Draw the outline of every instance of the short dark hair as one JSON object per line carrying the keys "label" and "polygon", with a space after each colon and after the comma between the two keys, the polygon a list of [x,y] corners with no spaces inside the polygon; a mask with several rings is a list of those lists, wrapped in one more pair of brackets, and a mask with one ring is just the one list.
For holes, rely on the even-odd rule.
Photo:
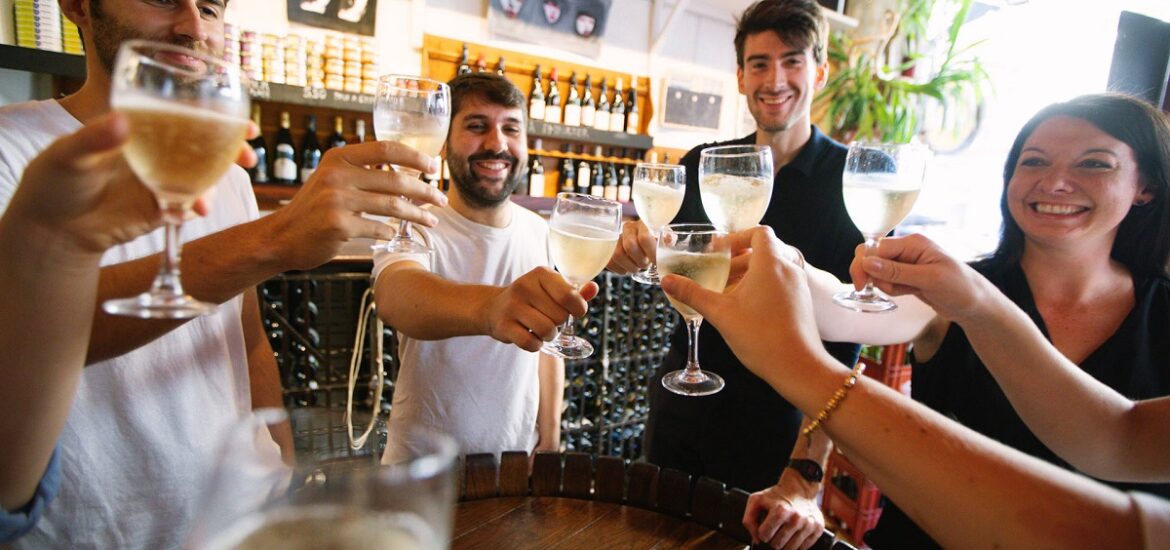
{"label": "short dark hair", "polygon": [[828,23],[818,3],[813,0],[760,0],[747,8],[737,22],[736,33],[734,40],[738,67],[742,68],[744,64],[744,45],[748,36],[772,30],[788,45],[802,49],[811,47],[814,59],[818,65],[825,63],[828,31]]}
{"label": "short dark hair", "polygon": [[459,113],[467,97],[481,97],[491,103],[510,108],[519,108],[527,118],[526,99],[521,90],[505,77],[493,73],[483,72],[473,72],[456,76],[449,83],[451,97],[452,119]]}
{"label": "short dark hair", "polygon": [[1024,249],[1024,235],[1008,209],[1007,187],[1013,176],[1025,142],[1042,123],[1056,116],[1072,117],[1086,121],[1133,149],[1141,184],[1152,197],[1149,203],[1132,207],[1120,224],[1114,241],[1111,256],[1134,274],[1163,276],[1167,274],[1167,263],[1170,259],[1170,205],[1167,200],[1170,183],[1170,120],[1165,113],[1134,97],[1112,93],[1085,95],[1046,107],[1030,119],[1019,132],[1008,155],[1004,169],[1004,189],[1000,205],[1003,218],[1002,234],[998,247],[984,262],[991,267],[1005,267],[1019,262]]}

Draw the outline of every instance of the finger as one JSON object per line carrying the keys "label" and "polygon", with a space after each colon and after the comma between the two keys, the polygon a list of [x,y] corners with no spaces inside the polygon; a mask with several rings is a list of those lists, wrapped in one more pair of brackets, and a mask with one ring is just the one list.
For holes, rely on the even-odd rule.
{"label": "finger", "polygon": [[424,154],[401,143],[390,141],[374,141],[358,144],[348,145],[344,147],[331,149],[338,156],[354,166],[370,166],[382,164],[390,164],[427,173],[437,172],[439,168],[437,159]]}
{"label": "finger", "polygon": [[363,212],[371,214],[391,217],[401,220],[403,219],[429,227],[437,226],[438,219],[425,209],[397,195],[388,195],[370,192],[359,192],[350,199],[348,206],[353,212]]}
{"label": "finger", "polygon": [[[447,203],[447,198],[441,191],[423,181],[405,174],[347,166],[343,168],[335,168],[331,165],[327,170],[327,174],[335,177],[337,181],[347,182],[351,186],[362,190],[395,196],[404,196],[418,203],[427,203],[441,207]],[[335,174],[328,170],[338,170]]]}
{"label": "finger", "polygon": [[799,550],[809,550],[818,541],[820,536],[823,531],[823,527],[816,521],[810,517],[804,523],[802,527],[793,537],[790,546]]}
{"label": "finger", "polygon": [[937,283],[937,270],[924,266],[904,263],[876,257],[868,257],[860,263],[866,273],[874,279],[888,286],[893,285],[903,286],[917,289],[932,283]]}
{"label": "finger", "polygon": [[720,297],[720,293],[713,292],[700,286],[692,280],[678,275],[670,274],[661,280],[662,290],[672,297],[689,306],[705,317],[709,316],[713,308],[713,301]]}
{"label": "finger", "polygon": [[245,138],[249,140],[253,139],[260,135],[261,132],[259,126],[253,121],[249,119],[247,126],[246,134]]}
{"label": "finger", "polygon": [[753,242],[758,238],[775,239],[775,235],[770,226],[757,226],[742,231],[734,232],[729,235],[729,242],[732,255],[735,256],[753,247]]}
{"label": "finger", "polygon": [[535,352],[540,350],[543,345],[543,341],[535,335],[530,332],[522,324],[515,321],[506,321],[504,329],[504,333],[508,339],[515,345],[529,352]]}
{"label": "finger", "polygon": [[749,500],[742,518],[741,522],[752,538],[753,544],[757,544],[763,540],[758,534],[759,524],[759,516],[763,511],[758,496],[752,495]]}
{"label": "finger", "polygon": [[192,212],[199,216],[207,216],[210,212],[210,205],[208,201],[204,197],[200,197],[196,199],[192,206]]}
{"label": "finger", "polygon": [[544,269],[539,280],[542,289],[559,307],[573,316],[580,317],[587,313],[588,307],[586,300],[560,275],[550,270]]}
{"label": "finger", "polygon": [[567,319],[567,314],[563,320],[551,317],[544,311],[537,308],[525,308],[516,312],[514,316],[517,322],[521,325],[531,334],[543,342],[552,340],[556,337],[558,328],[561,322]]}
{"label": "finger", "polygon": [[125,143],[129,135],[129,126],[125,115],[114,112],[97,119],[70,136],[56,141],[46,149],[45,155],[63,161],[80,170],[88,170],[101,160],[97,155],[107,152]]}
{"label": "finger", "polygon": [[751,260],[751,253],[747,254],[742,254],[732,258],[731,263],[728,280],[730,284],[741,279],[745,275]]}
{"label": "finger", "polygon": [[593,299],[599,292],[599,286],[594,282],[590,281],[584,285],[579,289],[579,293],[584,300],[588,301]]}
{"label": "finger", "polygon": [[632,233],[623,234],[620,243],[626,255],[634,264],[640,268],[649,266],[650,260],[654,246],[646,247],[637,232],[630,232]]}

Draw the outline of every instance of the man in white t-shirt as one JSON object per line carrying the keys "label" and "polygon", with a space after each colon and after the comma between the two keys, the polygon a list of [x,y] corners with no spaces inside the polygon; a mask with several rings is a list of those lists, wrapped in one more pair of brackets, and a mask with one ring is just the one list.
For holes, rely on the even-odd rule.
{"label": "man in white t-shirt", "polygon": [[[340,246],[351,237],[386,238],[392,233],[384,224],[361,218],[360,212],[403,216],[430,226],[435,218],[397,198],[401,195],[436,204],[446,203],[439,193],[419,182],[389,173],[364,169],[365,164],[397,163],[428,169],[434,161],[399,144],[369,143],[329,151],[317,172],[289,205],[261,219],[245,172],[234,166],[215,187],[209,215],[183,225],[182,276],[185,290],[195,298],[220,304],[217,313],[184,322],[145,320],[105,315],[97,307],[83,376],[59,442],[60,492],[33,531],[15,543],[19,547],[163,548],[179,546],[195,514],[199,494],[207,484],[221,430],[259,406],[281,406],[282,396],[276,365],[262,325],[255,285],[283,271],[312,268],[332,258]],[[72,133],[109,111],[110,70],[119,44],[129,38],[149,38],[220,55],[223,48],[223,13],[227,2],[208,0],[142,2],[135,0],[61,1],[62,12],[82,30],[86,56],[87,81],[78,92],[60,100],[35,101],[0,108],[0,211],[10,201],[29,161],[60,136]],[[103,256],[97,302],[137,294],[148,288],[158,268],[163,237],[160,230],[112,248]],[[259,441],[256,460],[272,464],[281,458],[273,441]],[[291,458],[291,432],[286,428],[272,433]]]}
{"label": "man in white t-shirt", "polygon": [[578,293],[550,267],[547,224],[541,217],[508,200],[527,167],[525,97],[510,81],[491,73],[460,75],[451,82],[452,118],[446,148],[452,183],[447,207],[430,209],[441,221],[433,230],[419,229],[415,237],[433,249],[433,268],[428,271],[426,258],[380,251],[374,257],[375,297],[380,318],[399,332],[401,366],[392,404],[385,462],[395,462],[410,447],[405,427],[422,426],[453,435],[463,454],[512,450],[558,450],[561,405],[563,401],[564,365],[561,359],[538,352],[544,340],[551,340],[569,315],[582,316],[587,310],[586,299],[597,292],[592,283]]}

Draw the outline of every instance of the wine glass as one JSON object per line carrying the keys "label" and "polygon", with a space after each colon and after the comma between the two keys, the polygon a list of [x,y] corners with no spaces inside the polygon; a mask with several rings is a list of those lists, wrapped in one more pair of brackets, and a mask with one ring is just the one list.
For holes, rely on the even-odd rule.
{"label": "wine glass", "polygon": [[[636,210],[641,220],[657,238],[662,227],[669,223],[677,214],[681,207],[685,193],[685,167],[679,165],[638,163],[635,167],[632,188],[632,195]],[[656,265],[652,260],[650,267],[636,273],[631,277],[640,283],[659,286],[660,280]]]}
{"label": "wine glass", "polygon": [[[930,154],[929,149],[923,145],[879,143],[859,141],[850,144],[843,175],[843,197],[849,216],[865,238],[866,256],[873,253],[880,238],[894,229],[911,210],[920,192]],[[843,307],[861,312],[884,312],[896,309],[897,305],[874,288],[872,280],[868,280],[861,291],[842,292],[833,296],[834,302]]]}
{"label": "wine glass", "polygon": [[[662,273],[679,275],[691,279],[706,289],[722,293],[729,277],[731,258],[728,234],[709,224],[673,224],[665,227],[659,239],[657,250],[658,266]],[[685,369],[673,371],[663,376],[662,383],[665,388],[675,393],[688,396],[701,396],[713,394],[722,390],[725,384],[720,375],[700,369],[698,354],[698,336],[703,316],[687,305],[677,301],[668,295],[668,299],[688,325],[688,359]]]}
{"label": "wine glass", "polygon": [[[376,138],[382,141],[398,141],[430,157],[437,157],[440,153],[447,136],[451,114],[450,91],[448,85],[442,82],[415,76],[391,74],[380,77],[374,108],[374,126]],[[384,246],[390,253],[400,253],[430,255],[429,246],[413,241],[410,222],[402,219],[397,234]],[[420,171],[395,165],[394,170],[418,178]]]}
{"label": "wine glass", "polygon": [[[601,273],[611,257],[621,232],[622,210],[620,203],[589,195],[573,193],[559,193],[549,220],[549,238],[550,254],[556,268],[576,290]],[[590,343],[574,334],[573,316],[569,316],[556,339],[545,343],[542,350],[547,353],[566,358],[582,358],[590,356],[594,350]]]}
{"label": "wine glass", "polygon": [[457,445],[451,437],[420,427],[406,427],[413,451],[404,461],[391,465],[378,465],[376,454],[350,453],[348,448],[319,451],[298,457],[300,464],[294,468],[281,463],[278,454],[259,452],[272,445],[267,436],[269,428],[289,418],[283,409],[260,409],[238,424],[229,428],[216,454],[218,458],[184,547],[196,549],[316,549],[417,548],[443,550],[450,546],[457,489],[456,484]]}
{"label": "wine glass", "polygon": [[237,157],[248,130],[249,98],[245,79],[237,66],[208,55],[175,45],[141,40],[127,40],[119,49],[111,76],[111,108],[128,116],[130,134],[122,151],[131,169],[153,193],[159,205],[165,227],[165,250],[160,270],[148,291],[137,296],[106,301],[102,309],[112,314],[151,318],[185,319],[212,313],[217,305],[196,300],[184,292],[180,280],[180,228],[184,217],[198,197],[222,178]]}
{"label": "wine glass", "polygon": [[755,145],[735,145],[708,148],[701,151],[699,167],[699,189],[704,210],[713,225],[721,231],[732,232],[744,230],[757,225],[764,216],[771,199],[774,175],[772,151],[769,146]]}

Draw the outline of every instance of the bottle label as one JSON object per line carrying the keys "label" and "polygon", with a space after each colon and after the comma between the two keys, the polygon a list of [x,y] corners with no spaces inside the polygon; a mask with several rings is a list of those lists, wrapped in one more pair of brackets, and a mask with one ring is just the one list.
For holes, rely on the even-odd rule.
{"label": "bottle label", "polygon": [[595,115],[596,111],[594,106],[581,106],[580,121],[580,126],[593,128],[595,124]]}
{"label": "bottle label", "polygon": [[623,203],[631,201],[631,191],[632,189],[630,185],[620,185],[618,188],[618,201]]}
{"label": "bottle label", "polygon": [[561,123],[561,106],[547,105],[544,114],[544,119],[546,122],[557,123]]}
{"label": "bottle label", "polygon": [[544,196],[545,178],[544,174],[532,174],[529,183],[529,196],[538,197]]}
{"label": "bottle label", "polygon": [[570,126],[581,126],[581,107],[578,105],[573,105],[571,104],[564,107],[564,115],[563,124]]}
{"label": "bottle label", "polygon": [[588,170],[578,170],[577,181],[577,187],[582,190],[588,190],[590,187],[590,182],[591,178]]}
{"label": "bottle label", "polygon": [[614,185],[606,185],[604,189],[604,198],[611,200],[617,200],[618,196],[618,186]]}
{"label": "bottle label", "polygon": [[536,100],[530,101],[529,116],[530,120],[545,120],[545,105],[542,101]]}
{"label": "bottle label", "polygon": [[624,124],[625,120],[624,113],[615,113],[610,114],[610,123],[609,130],[615,132],[622,132],[624,129]]}
{"label": "bottle label", "polygon": [[626,132],[633,134],[637,134],[639,130],[639,118],[638,113],[634,112],[628,113]]}
{"label": "bottle label", "polygon": [[599,197],[604,197],[605,193],[605,189],[604,185],[592,185],[590,192],[591,195]]}
{"label": "bottle label", "polygon": [[276,156],[273,167],[273,175],[277,180],[295,181],[297,176],[297,169],[294,159],[294,151],[292,146],[284,143],[276,145]]}
{"label": "bottle label", "polygon": [[595,116],[595,122],[593,127],[598,130],[605,131],[610,131],[610,117],[609,113],[605,112],[598,112]]}

